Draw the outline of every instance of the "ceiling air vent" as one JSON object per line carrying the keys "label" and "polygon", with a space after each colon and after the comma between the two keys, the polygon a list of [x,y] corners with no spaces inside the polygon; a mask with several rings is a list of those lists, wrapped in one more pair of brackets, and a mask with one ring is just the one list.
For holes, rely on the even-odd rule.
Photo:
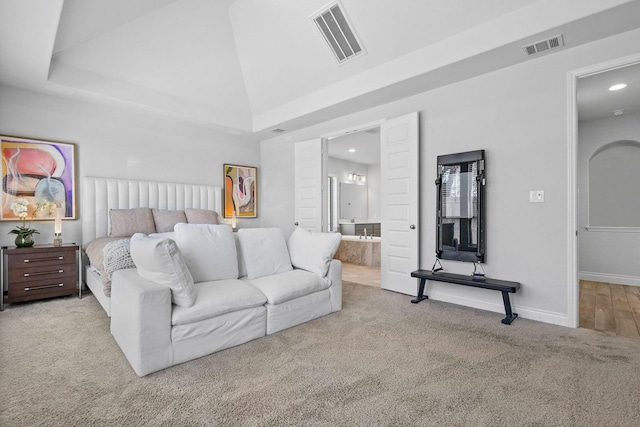
{"label": "ceiling air vent", "polygon": [[353,31],[339,2],[332,2],[320,11],[311,16],[330,48],[339,64],[365,53],[364,49]]}
{"label": "ceiling air vent", "polygon": [[271,130],[272,133],[281,133],[286,131],[284,129],[276,128]]}
{"label": "ceiling air vent", "polygon": [[523,46],[523,49],[528,56],[532,55],[564,46],[563,38],[562,34],[560,34],[545,40],[540,41],[529,45]]}

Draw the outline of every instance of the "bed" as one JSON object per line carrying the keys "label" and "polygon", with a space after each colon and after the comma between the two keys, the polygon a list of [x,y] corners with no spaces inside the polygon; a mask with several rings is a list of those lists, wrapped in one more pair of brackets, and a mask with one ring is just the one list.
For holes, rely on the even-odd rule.
{"label": "bed", "polygon": [[[82,243],[85,250],[93,242],[109,236],[111,228],[109,211],[113,209],[124,209],[147,208],[166,210],[176,210],[193,209],[213,211],[220,213],[222,205],[222,192],[220,187],[215,186],[149,181],[125,180],[117,179],[93,177],[84,177],[82,181],[82,211]],[[98,269],[85,257],[84,266],[84,282],[110,317],[110,298],[105,291],[105,286]]]}

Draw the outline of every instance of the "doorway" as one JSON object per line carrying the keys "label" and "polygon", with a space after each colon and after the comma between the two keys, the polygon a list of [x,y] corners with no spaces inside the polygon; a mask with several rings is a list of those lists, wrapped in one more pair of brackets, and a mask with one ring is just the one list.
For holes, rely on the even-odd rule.
{"label": "doorway", "polygon": [[[353,215],[350,220],[338,225],[354,229],[350,232],[352,240],[363,241],[368,237],[367,244],[378,239],[380,251],[381,288],[392,291],[415,296],[417,292],[415,281],[409,274],[419,268],[420,247],[419,186],[419,113],[415,112],[346,130],[324,135],[320,138],[295,143],[295,225],[318,231],[328,231],[326,220],[328,210],[327,191],[327,165],[328,151],[325,147],[330,139],[359,131],[380,127],[380,192],[379,197],[380,221],[356,224],[357,215]],[[356,172],[347,172],[348,179],[362,183],[367,181],[366,175]]]}
{"label": "doorway", "polygon": [[[570,105],[569,137],[570,150],[569,163],[570,189],[569,230],[573,230],[569,237],[570,258],[568,302],[569,326],[578,327],[587,322],[580,315],[586,311],[581,304],[588,300],[581,295],[581,282],[597,282],[606,284],[640,286],[640,265],[633,259],[640,233],[640,228],[635,224],[622,225],[612,218],[611,225],[602,220],[603,212],[590,209],[590,192],[597,185],[590,185],[590,161],[609,147],[629,146],[634,144],[616,144],[616,142],[638,139],[640,130],[640,104],[640,55],[634,55],[569,73]],[[628,88],[618,91],[610,89],[615,83],[624,81],[629,84]],[[601,296],[602,303],[610,306],[612,302]],[[597,159],[592,166],[596,166],[604,159]],[[599,313],[607,313],[603,306]],[[610,149],[607,155],[614,153]]]}
{"label": "doorway", "polygon": [[327,208],[328,222],[327,232],[342,232],[343,240],[336,255],[343,263],[343,280],[354,283],[377,287],[381,287],[380,256],[381,223],[380,188],[380,145],[380,125],[375,126],[327,138]]}

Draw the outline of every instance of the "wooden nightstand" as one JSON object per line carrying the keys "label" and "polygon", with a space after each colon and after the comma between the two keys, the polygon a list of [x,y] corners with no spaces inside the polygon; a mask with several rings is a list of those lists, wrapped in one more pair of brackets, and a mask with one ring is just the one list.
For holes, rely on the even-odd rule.
{"label": "wooden nightstand", "polygon": [[81,298],[81,289],[79,285],[80,271],[80,249],[78,245],[72,244],[65,244],[56,248],[52,245],[37,245],[30,248],[2,247],[0,259],[2,263],[1,285],[2,295],[0,302],[0,310],[4,310],[4,303],[9,303],[43,299],[77,293]]}

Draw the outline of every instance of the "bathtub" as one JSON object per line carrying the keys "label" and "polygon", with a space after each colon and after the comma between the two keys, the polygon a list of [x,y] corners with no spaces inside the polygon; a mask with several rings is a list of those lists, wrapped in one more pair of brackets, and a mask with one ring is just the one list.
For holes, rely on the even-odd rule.
{"label": "bathtub", "polygon": [[380,242],[381,238],[382,237],[371,237],[367,236],[366,239],[363,237],[352,235],[343,235],[342,237],[342,241],[349,241],[374,242]]}
{"label": "bathtub", "polygon": [[352,235],[343,235],[337,252],[334,258],[338,259],[344,262],[359,265],[378,267],[380,266],[380,251],[381,237],[366,238]]}

